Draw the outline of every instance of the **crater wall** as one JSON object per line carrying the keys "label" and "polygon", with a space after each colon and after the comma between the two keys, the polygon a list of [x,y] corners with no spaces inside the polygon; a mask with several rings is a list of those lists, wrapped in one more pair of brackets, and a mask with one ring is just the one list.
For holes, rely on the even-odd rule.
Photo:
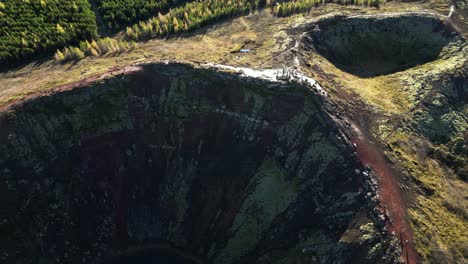
{"label": "crater wall", "polygon": [[[290,259],[319,260],[323,263],[348,263],[351,258],[358,263],[372,262],[373,257],[392,264],[399,257],[385,251],[395,252],[374,229],[360,228],[355,219],[366,219],[372,207],[361,193],[362,177],[356,174],[357,163],[352,150],[324,109],[321,101],[306,87],[295,84],[274,84],[259,80],[182,65],[166,65],[152,64],[133,74],[111,78],[86,86],[19,104],[0,115],[0,188],[2,204],[0,216],[2,259],[8,263],[97,263],[132,249],[158,247],[175,248],[205,263],[271,263],[272,258],[281,263]],[[369,255],[366,247],[380,246]]]}

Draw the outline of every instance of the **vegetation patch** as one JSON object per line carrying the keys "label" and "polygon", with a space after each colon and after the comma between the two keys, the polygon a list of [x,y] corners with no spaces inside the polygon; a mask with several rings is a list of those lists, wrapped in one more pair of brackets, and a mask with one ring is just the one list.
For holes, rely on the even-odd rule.
{"label": "vegetation patch", "polygon": [[39,54],[49,53],[70,44],[77,43],[81,40],[96,38],[97,33],[97,28],[95,18],[95,14],[91,11],[89,2],[85,0],[62,1],[58,0],[5,0],[0,3],[0,66],[4,66],[24,60],[28,59]]}
{"label": "vegetation patch", "polygon": [[260,0],[241,0],[237,1],[225,0],[207,0],[209,1],[192,2],[178,8],[173,9],[164,15],[160,13],[154,17],[145,22],[141,22],[131,27],[128,27],[125,34],[125,38],[132,40],[146,39],[157,36],[161,36],[177,32],[192,31],[210,23],[226,18],[248,13],[260,6]]}
{"label": "vegetation patch", "polygon": [[126,29],[125,38],[133,40],[147,39],[158,36],[164,36],[171,33],[192,31],[206,25],[229,17],[233,17],[248,13],[263,7],[270,7],[273,14],[280,17],[298,13],[308,12],[313,8],[326,3],[331,2],[345,5],[349,4],[373,6],[380,6],[384,0],[334,0],[330,1],[310,0],[279,1],[265,0],[241,0],[237,1],[225,0],[206,0],[208,1],[190,2],[182,6],[172,9],[164,15],[160,13],[147,21],[138,23]]}
{"label": "vegetation patch", "polygon": [[352,5],[367,6],[378,7],[385,4],[386,0],[326,0],[328,1],[322,0],[295,0],[291,1],[278,2],[272,9],[273,14],[277,16],[282,17],[288,16],[293,14],[302,13],[308,12],[322,4],[329,3],[334,3],[344,5]]}
{"label": "vegetation patch", "polygon": [[[127,28],[123,35],[126,40],[136,41],[169,35],[173,33],[194,31],[203,26],[225,19],[247,14],[261,8],[272,8],[268,11],[277,16],[286,16],[297,13],[308,12],[313,8],[331,2],[345,5],[350,4],[372,6],[379,6],[383,0],[362,0],[356,1],[334,0],[330,1],[306,0],[283,1],[271,0],[241,0],[237,1],[225,0],[192,1],[178,0],[149,1],[139,0],[126,1],[120,0],[79,0],[64,2],[56,0],[28,0],[22,1],[6,0],[0,7],[0,40],[0,66],[7,66],[33,57],[39,54],[47,54],[57,50],[55,58],[60,61],[79,60],[87,56],[94,56],[118,52],[127,49],[128,43],[120,42],[121,34],[116,37],[118,41],[98,40],[96,20],[112,31],[116,31],[132,23],[137,23]],[[93,50],[87,47],[92,44],[93,40],[112,47],[110,52],[100,52],[97,48]],[[92,3],[97,14],[92,11],[90,3]]]}
{"label": "vegetation patch", "polygon": [[123,52],[127,50],[132,49],[136,46],[136,43],[132,41],[133,42],[119,41],[114,39],[108,38],[101,39],[90,41],[82,41],[78,47],[71,46],[67,47],[62,50],[57,50],[55,54],[55,60],[59,62],[76,61],[80,60],[87,56],[93,56],[95,57],[105,55],[118,53]]}
{"label": "vegetation patch", "polygon": [[188,1],[185,0],[154,0],[150,1],[146,0],[92,0],[96,4],[98,11],[102,17],[107,27],[113,30],[117,30],[120,29],[126,25],[150,18],[159,12],[165,11],[171,7]]}

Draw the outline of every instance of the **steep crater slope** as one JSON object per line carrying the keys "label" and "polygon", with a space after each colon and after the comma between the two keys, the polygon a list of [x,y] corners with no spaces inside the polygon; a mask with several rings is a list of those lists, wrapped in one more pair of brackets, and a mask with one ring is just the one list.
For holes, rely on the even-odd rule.
{"label": "steep crater slope", "polygon": [[[413,236],[408,245],[413,244],[421,263],[464,263],[467,257],[466,222],[466,171],[467,109],[466,105],[467,79],[467,42],[463,32],[458,33],[451,30],[453,21],[442,16],[412,13],[397,13],[384,15],[364,15],[349,17],[337,17],[318,20],[312,25],[302,39],[304,47],[309,48],[311,52],[304,52],[307,65],[316,72],[328,74],[320,82],[325,87],[336,87],[336,94],[343,102],[351,120],[358,122],[358,128],[369,133],[373,140],[380,145],[378,153],[383,152],[391,162],[395,177],[379,177],[397,182],[396,190],[401,189],[401,195],[385,195],[386,190],[392,190],[383,181],[379,182],[382,193],[381,206],[388,209],[392,229],[398,234],[408,235],[407,231],[399,228],[399,222],[413,231]],[[348,74],[344,68],[335,62],[335,66],[315,53],[320,45],[316,37],[331,28],[348,27],[347,23],[356,26],[354,32],[359,35],[358,30],[366,30],[364,26],[356,27],[358,20],[361,24],[374,21],[382,24],[397,21],[413,21],[414,28],[422,32],[428,21],[437,25],[426,31],[429,39],[433,36],[447,37],[448,41],[434,60],[412,68],[381,76],[359,75],[359,60],[349,62],[348,69],[355,67],[355,75]],[[404,211],[395,217],[392,209],[406,204]],[[405,215],[405,210],[408,216],[400,221],[396,218]],[[392,28],[388,27],[383,30],[391,34]],[[368,53],[374,52],[368,45]],[[401,197],[402,201],[397,200],[392,197]],[[415,32],[411,35],[417,36],[419,32]],[[342,67],[338,71],[334,66]],[[369,159],[367,163],[374,162]],[[373,77],[365,79],[361,77]]]}
{"label": "steep crater slope", "polygon": [[461,41],[459,36],[438,17],[427,15],[409,14],[399,15],[369,15],[346,17],[333,17],[320,20],[311,25],[309,42],[315,47],[316,51],[333,63],[342,70],[364,78],[397,72],[444,57],[449,56],[456,51],[457,42]]}
{"label": "steep crater slope", "polygon": [[[119,76],[86,86],[19,104],[0,115],[0,189],[2,204],[0,218],[2,260],[6,263],[49,263],[53,261],[64,263],[97,263],[122,253],[147,249],[172,263],[178,263],[187,256],[193,256],[207,263],[265,263],[314,259],[326,263],[348,263],[353,259],[358,263],[396,263],[399,249],[391,248],[367,217],[373,207],[360,193],[363,177],[352,151],[324,109],[319,99],[307,87],[296,84],[277,84],[181,65],[145,65],[142,70],[126,76]],[[163,248],[178,248],[177,253],[161,252]]]}

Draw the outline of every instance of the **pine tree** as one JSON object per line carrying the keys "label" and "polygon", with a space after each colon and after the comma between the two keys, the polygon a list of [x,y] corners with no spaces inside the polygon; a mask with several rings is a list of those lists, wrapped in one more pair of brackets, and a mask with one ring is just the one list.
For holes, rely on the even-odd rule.
{"label": "pine tree", "polygon": [[179,24],[179,23],[176,17],[173,18],[173,23],[174,31],[177,32],[178,32],[180,27]]}
{"label": "pine tree", "polygon": [[65,60],[65,56],[62,51],[58,50],[57,50],[54,56],[55,60],[59,62],[61,62]]}

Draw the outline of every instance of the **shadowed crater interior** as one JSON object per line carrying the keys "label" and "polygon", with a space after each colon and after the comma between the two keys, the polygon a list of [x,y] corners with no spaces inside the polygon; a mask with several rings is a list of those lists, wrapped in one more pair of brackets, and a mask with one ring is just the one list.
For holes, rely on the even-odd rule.
{"label": "shadowed crater interior", "polygon": [[342,70],[361,77],[369,77],[388,74],[404,70],[436,59],[445,56],[449,56],[451,52],[451,42],[460,41],[459,37],[439,19],[431,16],[424,16],[413,14],[415,15],[376,16],[336,17],[323,19],[314,24],[310,32],[311,39],[316,50]]}
{"label": "shadowed crater interior", "polygon": [[[357,244],[356,232],[345,232],[358,212],[368,206],[362,195],[360,178],[356,173],[358,166],[351,147],[341,137],[337,127],[323,108],[323,102],[306,87],[296,84],[278,84],[182,65],[153,65],[144,65],[141,71],[125,76],[118,76],[86,86],[25,102],[0,115],[0,154],[1,232],[0,243],[6,263],[27,263],[34,258],[39,263],[100,263],[131,248],[145,248],[149,245],[178,249],[185,256],[194,256],[203,263],[270,263],[273,258],[288,264],[293,260],[320,260],[324,263],[335,263],[354,258],[363,263],[357,248],[375,244]],[[180,255],[164,252],[153,252],[116,258],[114,263],[143,263],[159,260],[174,263],[186,262]]]}
{"label": "shadowed crater interior", "polygon": [[147,249],[111,258],[101,264],[198,264],[197,262],[181,255],[180,253],[169,250],[163,249]]}

